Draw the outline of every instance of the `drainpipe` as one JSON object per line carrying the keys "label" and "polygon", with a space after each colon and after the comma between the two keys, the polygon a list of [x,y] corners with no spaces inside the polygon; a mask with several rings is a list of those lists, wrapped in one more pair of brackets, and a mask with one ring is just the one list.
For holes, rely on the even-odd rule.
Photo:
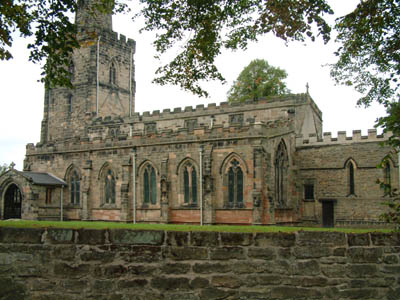
{"label": "drainpipe", "polygon": [[133,49],[131,49],[130,59],[129,76],[129,117],[133,116],[132,115],[132,69],[133,53]]}
{"label": "drainpipe", "polygon": [[203,223],[203,178],[202,165],[203,167],[202,158],[203,150],[201,146],[200,149],[199,153],[200,157],[200,166],[199,170],[200,176],[200,224],[202,227]]}
{"label": "drainpipe", "polygon": [[100,40],[101,36],[98,37],[97,46],[97,55],[96,68],[97,66],[96,73],[96,116],[98,116],[99,108],[99,73],[99,52]]}
{"label": "drainpipe", "polygon": [[132,188],[133,196],[133,223],[136,224],[136,153],[134,152],[132,156],[133,174],[133,190]]}
{"label": "drainpipe", "polygon": [[[399,187],[398,187],[400,190],[400,147],[396,150],[398,151],[397,155],[398,154],[398,180]],[[395,230],[399,230],[400,229],[400,225],[398,224],[397,223],[395,227],[397,229]]]}
{"label": "drainpipe", "polygon": [[60,221],[63,221],[63,192],[64,186],[61,186],[61,195],[60,199],[61,197],[60,202]]}

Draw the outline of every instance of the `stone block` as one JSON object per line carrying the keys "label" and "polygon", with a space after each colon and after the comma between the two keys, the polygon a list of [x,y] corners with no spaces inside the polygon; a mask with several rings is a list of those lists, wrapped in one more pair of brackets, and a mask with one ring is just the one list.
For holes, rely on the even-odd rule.
{"label": "stone block", "polygon": [[252,241],[252,234],[250,233],[239,233],[221,232],[220,234],[221,238],[221,242],[223,246],[246,246],[251,245]]}
{"label": "stone block", "polygon": [[248,248],[248,257],[251,258],[267,260],[271,260],[276,258],[275,250],[272,248]]}
{"label": "stone block", "polygon": [[172,231],[168,231],[167,233],[166,231],[166,237],[167,245],[172,246],[189,246],[189,232]]}
{"label": "stone block", "polygon": [[231,265],[233,264],[210,263],[196,263],[193,267],[193,272],[201,274],[221,273],[226,273],[232,271],[235,267]]}
{"label": "stone block", "polygon": [[372,245],[377,246],[400,246],[400,233],[383,233],[373,232],[372,234],[371,232],[371,237]]}
{"label": "stone block", "polygon": [[299,261],[295,264],[293,269],[294,269],[293,273],[296,275],[309,276],[316,276],[320,274],[321,272],[319,264],[317,260],[306,260],[304,261]]}
{"label": "stone block", "polygon": [[27,293],[26,288],[23,284],[19,283],[14,280],[10,278],[0,278],[0,293],[1,299],[8,300],[22,300],[27,299]]}
{"label": "stone block", "polygon": [[233,289],[238,288],[243,284],[242,280],[241,280],[235,276],[229,275],[219,275],[217,276],[213,276],[211,279],[211,285],[215,287],[228,288]]}
{"label": "stone block", "polygon": [[146,287],[148,283],[148,280],[144,279],[134,279],[130,280],[119,280],[117,284],[117,288],[120,289],[132,289],[136,291],[140,290]]}
{"label": "stone block", "polygon": [[259,274],[255,275],[251,275],[247,276],[245,281],[245,285],[249,287],[254,287],[261,286],[259,287],[265,286],[280,285],[282,281],[282,277],[275,275],[277,274],[270,275]]}
{"label": "stone block", "polygon": [[224,260],[237,259],[241,260],[245,259],[244,249],[239,247],[223,247],[221,248],[214,248],[210,249],[210,258],[213,260]]}
{"label": "stone block", "polygon": [[128,267],[127,274],[130,274],[136,276],[154,276],[154,275],[159,273],[160,272],[159,267],[158,265],[141,264],[139,265],[129,265]]}
{"label": "stone block", "polygon": [[293,254],[296,258],[301,259],[318,258],[331,256],[333,251],[333,249],[329,247],[308,246],[304,247],[305,246],[301,247],[297,247],[293,248]]}
{"label": "stone block", "polygon": [[192,289],[202,289],[210,287],[209,279],[201,277],[197,277],[192,280],[191,279],[190,285]]}
{"label": "stone block", "polygon": [[109,231],[110,241],[115,244],[150,245],[161,245],[164,240],[164,231],[153,231],[149,230],[147,231],[137,230],[115,229],[110,229]]}
{"label": "stone block", "polygon": [[74,243],[74,230],[70,229],[54,228],[50,228],[48,229],[47,230],[47,236],[46,236],[48,241],[53,244],[70,244]]}
{"label": "stone block", "polygon": [[233,292],[215,288],[208,288],[206,289],[202,289],[200,293],[200,299],[203,300],[214,300],[225,299],[229,299],[228,297],[233,294]]}
{"label": "stone block", "polygon": [[257,233],[255,236],[255,246],[262,247],[269,247],[273,246],[280,247],[290,247],[294,246],[296,241],[296,237],[294,233]]}
{"label": "stone block", "polygon": [[311,246],[315,245],[320,246],[334,246],[336,247],[341,246],[345,246],[347,245],[345,233],[337,232],[327,232],[305,231],[299,231],[298,234],[298,245],[305,246]]}
{"label": "stone block", "polygon": [[265,268],[263,264],[253,262],[245,261],[238,261],[237,263],[236,261],[232,269],[232,272],[236,274],[246,274],[257,273],[261,273],[265,271]]}
{"label": "stone block", "polygon": [[347,255],[352,263],[378,263],[382,261],[382,257],[383,253],[381,248],[349,248],[347,252]]}
{"label": "stone block", "polygon": [[120,252],[119,255],[121,259],[125,262],[129,263],[134,262],[154,262],[161,261],[163,258],[163,251],[161,247],[157,246],[133,246],[126,252]]}
{"label": "stone block", "polygon": [[91,268],[92,267],[88,264],[80,264],[76,265],[64,263],[56,263],[54,266],[54,274],[56,274],[65,278],[65,277],[72,278],[79,278],[84,277],[90,274]]}
{"label": "stone block", "polygon": [[323,299],[323,294],[317,289],[309,289],[296,287],[286,286],[279,287],[281,286],[277,287],[273,287],[271,290],[271,298],[274,299]]}
{"label": "stone block", "polygon": [[127,267],[124,265],[116,264],[118,265],[107,265],[103,267],[102,266],[103,271],[103,275],[108,278],[118,279],[127,273]]}
{"label": "stone block", "polygon": [[219,238],[219,233],[217,232],[191,232],[191,244],[192,246],[205,247],[214,247],[219,245],[218,236]]}
{"label": "stone block", "polygon": [[371,264],[369,265],[365,264],[361,264],[359,265],[355,264],[347,267],[347,276],[351,278],[365,278],[378,276],[377,275],[378,270],[376,265]]}
{"label": "stone block", "polygon": [[208,250],[205,248],[190,247],[180,248],[175,247],[171,247],[166,251],[165,255],[169,258],[175,260],[203,260],[208,259]]}
{"label": "stone block", "polygon": [[188,278],[184,277],[156,277],[151,280],[151,286],[155,289],[164,291],[168,291],[173,290],[173,291],[186,290],[190,290],[190,283]]}
{"label": "stone block", "polygon": [[13,228],[1,227],[0,230],[0,242],[3,243],[15,243],[36,244],[40,244],[45,230],[40,228]]}
{"label": "stone block", "polygon": [[162,265],[161,269],[160,267],[162,273],[165,274],[184,274],[189,272],[191,268],[191,265],[189,264],[177,263],[169,263]]}
{"label": "stone block", "polygon": [[99,245],[101,245],[105,243],[105,230],[89,229],[81,229],[77,231],[78,237],[78,244]]}
{"label": "stone block", "polygon": [[113,289],[114,289],[115,281],[113,280],[94,280],[92,283],[92,290],[98,292],[106,293]]}
{"label": "stone block", "polygon": [[86,262],[89,261],[97,261],[103,263],[108,263],[113,261],[115,257],[115,253],[114,253],[110,251],[104,251],[100,252],[100,251],[93,250],[91,251],[87,251],[80,254],[80,256],[81,260]]}
{"label": "stone block", "polygon": [[363,288],[361,289],[350,289],[342,290],[340,291],[338,297],[339,295],[340,299],[377,299],[377,291],[374,289],[367,289]]}
{"label": "stone block", "polygon": [[356,234],[350,233],[348,235],[347,233],[348,243],[350,247],[357,246],[368,246],[370,243],[369,233]]}

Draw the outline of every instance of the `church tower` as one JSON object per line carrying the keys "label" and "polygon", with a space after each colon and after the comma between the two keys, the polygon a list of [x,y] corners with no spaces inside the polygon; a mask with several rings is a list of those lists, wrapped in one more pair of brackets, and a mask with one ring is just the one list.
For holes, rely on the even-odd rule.
{"label": "church tower", "polygon": [[86,133],[85,126],[91,122],[93,118],[109,116],[130,116],[134,111],[135,96],[134,65],[135,41],[112,31],[112,13],[99,13],[93,6],[97,0],[79,0],[78,9],[75,16],[75,22],[77,26],[77,37],[81,48],[75,49],[71,57],[71,64],[67,66],[71,73],[73,89],[58,87],[45,90],[44,109],[44,115],[41,132],[41,143],[50,143],[77,138],[84,138]]}

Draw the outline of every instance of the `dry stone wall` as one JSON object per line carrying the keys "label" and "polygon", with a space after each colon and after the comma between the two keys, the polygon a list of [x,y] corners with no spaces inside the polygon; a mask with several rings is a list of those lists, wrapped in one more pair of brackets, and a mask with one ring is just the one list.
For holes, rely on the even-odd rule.
{"label": "dry stone wall", "polygon": [[208,299],[400,299],[400,234],[367,233],[357,234],[330,232],[262,233],[181,232],[117,230],[28,229],[0,228],[0,299],[97,299],[135,299],[139,300],[158,299]]}

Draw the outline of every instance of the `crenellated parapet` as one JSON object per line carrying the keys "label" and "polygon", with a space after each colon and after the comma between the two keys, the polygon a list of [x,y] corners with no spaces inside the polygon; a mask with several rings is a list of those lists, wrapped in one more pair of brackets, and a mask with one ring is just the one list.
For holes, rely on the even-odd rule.
{"label": "crenellated parapet", "polygon": [[303,135],[296,135],[296,147],[319,146],[341,144],[364,143],[371,142],[380,142],[384,141],[388,139],[392,136],[391,132],[381,134],[377,134],[377,129],[368,129],[368,135],[362,135],[361,130],[353,130],[351,136],[347,136],[345,131],[340,131],[337,133],[337,137],[332,137],[332,132],[324,132],[321,139],[318,138],[316,134],[311,134],[307,137],[303,137]]}

